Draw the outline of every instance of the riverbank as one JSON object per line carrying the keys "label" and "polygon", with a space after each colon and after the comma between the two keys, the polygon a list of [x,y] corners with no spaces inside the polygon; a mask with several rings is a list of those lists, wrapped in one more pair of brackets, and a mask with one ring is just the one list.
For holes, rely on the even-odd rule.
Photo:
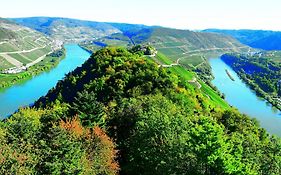
{"label": "riverbank", "polygon": [[[240,79],[236,72],[229,66],[219,58],[210,58],[209,62],[212,68],[212,72],[215,78],[212,80],[212,84],[216,86],[220,92],[224,94],[226,101],[232,106],[238,109],[242,113],[246,114],[256,119],[260,125],[272,134],[277,134],[275,135],[281,136],[281,111],[274,108],[267,101],[262,99],[255,94],[255,92],[251,90],[249,86],[247,86],[242,79]],[[225,72],[226,68],[236,81],[232,81]]]}
{"label": "riverbank", "polygon": [[248,85],[250,89],[254,91],[257,96],[265,100],[277,109],[281,110],[281,101],[280,92],[281,88],[277,86],[281,75],[280,72],[281,68],[278,63],[275,63],[273,59],[268,58],[271,62],[267,61],[269,60],[263,61],[265,59],[246,56],[242,56],[233,54],[226,54],[221,57],[222,61],[233,69],[244,83]]}
{"label": "riverbank", "polygon": [[251,80],[247,78],[244,74],[240,72],[235,72],[238,74],[239,78],[241,78],[245,84],[247,84],[251,90],[253,90],[257,96],[265,100],[269,103],[274,107],[278,109],[279,110],[281,110],[281,98],[276,97],[265,92],[260,88]]}
{"label": "riverbank", "polygon": [[5,118],[16,111],[21,107],[28,106],[33,103],[41,97],[47,94],[49,90],[56,86],[57,83],[65,77],[65,75],[72,71],[83,64],[90,56],[90,54],[76,44],[64,44],[65,52],[65,56],[62,60],[58,62],[57,66],[56,66],[48,71],[45,71],[37,75],[32,77],[33,78],[25,79],[23,83],[18,83],[10,87],[0,91],[0,120]]}
{"label": "riverbank", "polygon": [[82,48],[84,50],[91,54],[92,54],[96,51],[102,48],[100,47],[101,48],[95,47],[90,47],[90,45],[80,44],[77,45]]}
{"label": "riverbank", "polygon": [[[30,79],[34,76],[35,76],[43,72],[48,71],[57,66],[61,60],[65,58],[66,52],[66,51],[64,48],[60,50],[55,52],[48,55],[42,60],[38,63],[28,68],[24,71],[16,73],[0,73],[0,90],[3,90],[12,86],[16,84],[21,83]],[[61,54],[56,54],[59,52]]]}

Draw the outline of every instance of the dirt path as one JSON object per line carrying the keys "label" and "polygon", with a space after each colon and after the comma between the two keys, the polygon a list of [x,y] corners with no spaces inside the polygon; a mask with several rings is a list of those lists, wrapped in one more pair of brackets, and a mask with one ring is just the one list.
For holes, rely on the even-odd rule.
{"label": "dirt path", "polygon": [[194,84],[196,85],[199,90],[202,86],[197,80],[194,76],[193,79],[188,81],[189,83]]}
{"label": "dirt path", "polygon": [[169,65],[161,64],[157,67],[166,67],[167,68],[175,66],[179,66],[179,64],[174,63]]}
{"label": "dirt path", "polygon": [[33,41],[36,42],[43,38],[44,37],[40,37],[35,40]]}
{"label": "dirt path", "polygon": [[4,44],[9,42],[6,41],[2,41],[4,42],[0,42],[0,44]]}
{"label": "dirt path", "polygon": [[34,65],[38,63],[44,59],[47,55],[52,53],[52,51],[38,58],[32,62],[27,64],[26,67],[29,67]]}
{"label": "dirt path", "polygon": [[10,63],[17,67],[19,67],[23,66],[23,64],[17,60],[10,56],[6,54],[2,54],[1,56],[3,57]]}
{"label": "dirt path", "polygon": [[249,48],[246,46],[241,46],[243,47],[239,47],[233,48],[234,47],[224,48],[216,48],[204,49],[200,49],[189,51],[182,54],[186,54],[196,52],[208,51],[221,50],[227,50],[236,49]]}
{"label": "dirt path", "polygon": [[1,52],[0,55],[13,54],[18,53],[16,54],[23,53],[27,53],[32,52],[39,49],[42,49],[48,46],[41,46],[43,47],[38,47],[28,50],[17,51],[9,52]]}

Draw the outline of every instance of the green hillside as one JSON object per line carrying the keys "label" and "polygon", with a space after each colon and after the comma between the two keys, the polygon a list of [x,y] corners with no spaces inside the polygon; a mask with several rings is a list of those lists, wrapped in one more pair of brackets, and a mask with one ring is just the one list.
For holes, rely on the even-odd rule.
{"label": "green hillside", "polygon": [[5,70],[11,68],[18,68],[18,71],[20,71],[20,68],[24,66],[29,67],[37,63],[43,59],[47,55],[53,52],[53,51],[61,48],[61,43],[55,41],[51,39],[40,33],[28,28],[21,26],[9,21],[0,18],[0,70]]}
{"label": "green hillside", "polygon": [[[178,62],[186,66],[192,66],[196,67],[202,63],[206,62],[205,57],[211,55],[219,55],[226,52],[239,52],[247,50],[248,48],[240,43],[234,39],[230,37],[226,37],[215,34],[211,34],[201,33],[184,30],[169,29],[161,28],[157,28],[152,31],[144,41],[153,45],[156,49],[172,59],[174,62]],[[139,37],[137,36],[132,39],[137,43],[139,43]]]}
{"label": "green hillside", "polygon": [[60,60],[64,55],[64,51],[62,47],[62,42],[57,41],[50,38],[46,36],[39,32],[33,30],[29,28],[21,26],[10,21],[4,19],[0,19],[0,89],[5,88],[24,80],[29,78],[43,71],[48,70],[58,64]]}
{"label": "green hillside", "polygon": [[94,51],[99,49],[105,46],[130,46],[140,44],[149,44],[156,48],[158,52],[168,57],[174,64],[178,64],[182,65],[187,68],[198,73],[200,77],[206,81],[210,80],[211,69],[208,63],[207,58],[212,57],[217,57],[225,53],[232,52],[249,52],[249,47],[241,44],[236,40],[229,36],[219,35],[221,34],[207,33],[196,32],[185,30],[179,30],[175,29],[154,27],[155,28],[148,28],[130,32],[125,32],[122,34],[115,34],[108,36],[82,44],[82,47]]}
{"label": "green hillside", "polygon": [[[205,96],[193,83],[186,81],[193,77],[192,73],[184,72],[175,65],[175,70],[161,66],[135,49],[128,50],[123,48],[107,48],[96,52],[83,65],[67,75],[54,89],[50,90],[48,94],[37,101],[36,105],[38,109],[22,109],[4,122],[0,122],[0,156],[1,174],[102,174],[110,175],[117,174],[162,174],[196,174],[200,175],[225,174],[280,174],[281,139],[269,135],[264,129],[260,128],[257,122],[229,107],[224,109],[218,104],[214,106],[209,97]],[[177,71],[182,75],[175,74]]]}
{"label": "green hillside", "polygon": [[85,41],[91,41],[94,39],[100,38],[105,36],[109,36],[116,33],[122,33],[129,36],[143,29],[154,28],[143,25],[137,24],[118,23],[102,22],[89,21],[74,19],[67,18],[49,17],[29,17],[27,18],[12,18],[10,19],[21,25],[26,26],[33,29],[43,33],[47,35],[65,42],[79,43]]}

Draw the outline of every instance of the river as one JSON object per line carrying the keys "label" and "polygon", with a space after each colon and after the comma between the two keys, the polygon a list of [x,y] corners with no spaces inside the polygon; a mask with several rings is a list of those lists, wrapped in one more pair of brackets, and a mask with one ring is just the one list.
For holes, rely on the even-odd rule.
{"label": "river", "polygon": [[90,54],[75,44],[69,44],[65,45],[66,53],[66,57],[54,68],[47,72],[42,73],[23,83],[15,85],[5,90],[0,92],[0,119],[4,118],[11,114],[21,107],[30,105],[43,95],[46,95],[49,90],[56,85],[57,82],[62,79],[68,73],[84,63],[90,56]]}
{"label": "river", "polygon": [[[274,108],[264,100],[256,96],[256,95],[238,76],[232,69],[219,58],[213,58],[208,60],[212,68],[212,72],[215,78],[212,82],[219,90],[221,92],[225,94],[226,100],[228,103],[236,108],[241,112],[250,116],[257,119],[262,127],[266,129],[269,133],[274,134],[281,136],[281,112],[275,108]],[[236,81],[232,81],[225,71],[227,69],[230,74]]]}

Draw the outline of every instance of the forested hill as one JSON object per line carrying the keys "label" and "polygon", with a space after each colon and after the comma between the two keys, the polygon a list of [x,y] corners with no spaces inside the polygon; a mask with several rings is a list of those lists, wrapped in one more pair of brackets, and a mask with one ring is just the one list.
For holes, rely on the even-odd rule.
{"label": "forested hill", "polygon": [[204,30],[204,32],[209,32],[223,34],[234,37],[242,43],[250,46],[254,48],[257,48],[267,50],[281,50],[281,44],[280,46],[281,38],[281,32],[279,31],[274,31],[254,30],[230,30],[210,29],[206,29],[208,30]]}
{"label": "forested hill", "polygon": [[[279,138],[270,136],[264,129],[260,128],[256,121],[230,108],[225,109],[214,106],[199,90],[177,75],[170,72],[165,68],[159,66],[151,60],[143,56],[143,51],[134,49],[128,50],[121,48],[106,48],[96,52],[83,65],[67,75],[61,82],[44,97],[37,101],[36,106],[42,109],[22,110],[0,125],[1,149],[6,151],[1,160],[2,172],[29,172],[27,174],[33,172],[40,172],[44,174],[84,174],[115,174],[119,172],[123,174],[280,174],[281,143]],[[8,163],[14,160],[13,166]],[[117,148],[119,154],[114,153]],[[15,156],[21,157],[21,159],[12,157]]]}
{"label": "forested hill", "polygon": [[159,54],[167,56],[172,63],[182,65],[191,70],[193,70],[199,74],[201,78],[207,81],[210,79],[211,71],[207,58],[211,57],[215,57],[219,56],[224,53],[235,52],[248,52],[250,48],[247,46],[240,43],[232,37],[218,34],[210,33],[203,33],[186,30],[181,30],[168,28],[158,27],[152,28],[145,28],[137,31],[131,30],[126,32],[113,34],[109,36],[104,37],[87,42],[80,45],[88,50],[95,51],[103,47],[108,46],[122,46],[126,47],[135,45],[140,44],[149,44],[156,48]]}

